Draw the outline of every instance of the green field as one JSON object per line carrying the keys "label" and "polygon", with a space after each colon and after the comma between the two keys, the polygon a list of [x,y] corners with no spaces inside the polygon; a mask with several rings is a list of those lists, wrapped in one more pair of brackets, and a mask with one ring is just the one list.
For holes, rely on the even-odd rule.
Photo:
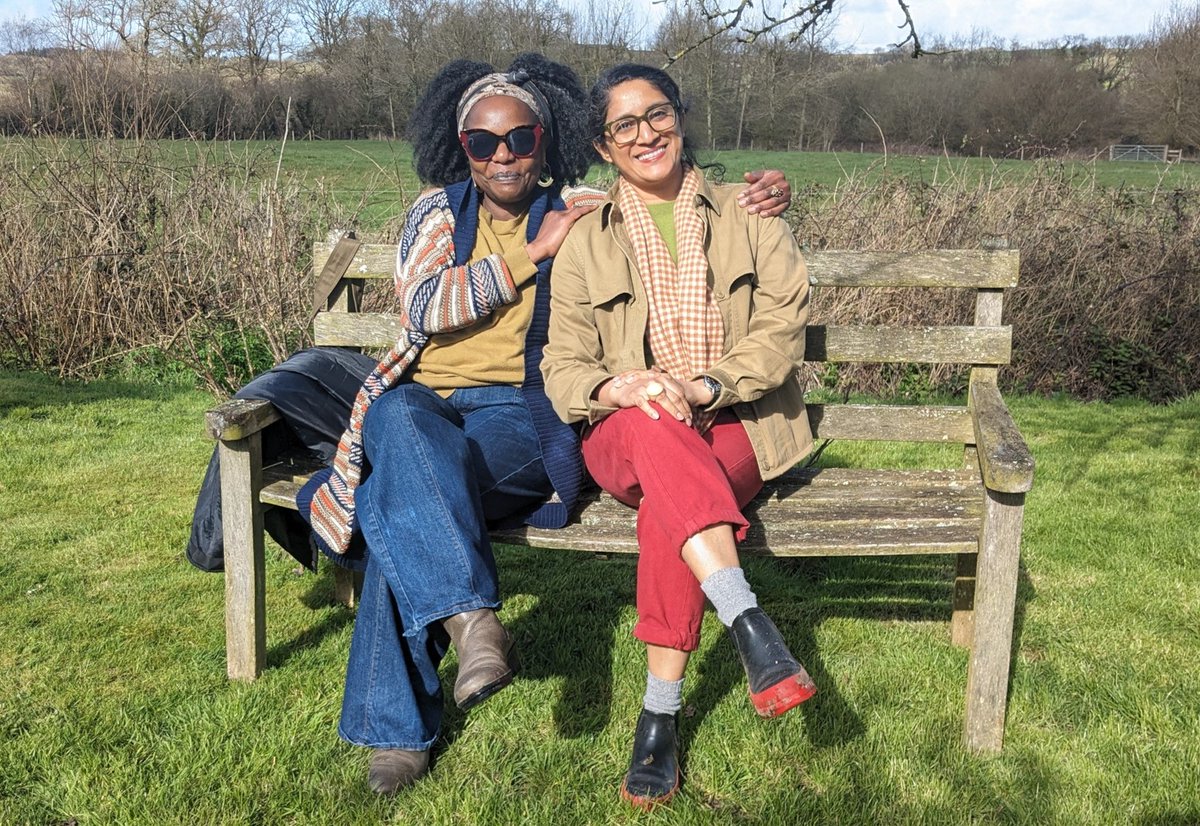
{"label": "green field", "polygon": [[[889,175],[910,176],[931,184],[961,180],[1018,181],[1046,167],[1065,167],[1080,186],[1121,187],[1142,190],[1200,187],[1200,167],[1186,164],[1171,165],[1145,162],[1000,160],[938,156],[883,155],[874,153],[721,151],[701,153],[702,162],[716,161],[728,168],[727,180],[739,180],[741,173],[752,169],[777,168],[784,171],[797,191],[809,186],[825,191],[850,178],[873,180]],[[367,214],[379,217],[407,202],[404,197],[420,189],[411,165],[411,149],[406,143],[375,141],[337,142],[297,142],[285,145],[281,170],[291,178],[330,187],[344,204],[364,202]],[[278,160],[279,144],[275,142],[235,144],[230,151],[247,153],[272,169]],[[610,180],[607,168],[596,166],[589,179],[603,183]]]}
{"label": "green field", "polygon": [[[335,730],[353,613],[331,603],[331,577],[308,575],[273,545],[267,550],[268,670],[255,685],[229,684],[224,677],[223,578],[191,569],[183,555],[194,497],[211,445],[201,434],[202,412],[213,398],[189,389],[115,381],[61,385],[35,374],[0,372],[0,789],[0,824],[569,824],[586,823],[781,824],[1194,824],[1200,822],[1200,559],[1194,526],[1200,507],[1200,396],[1161,406],[1015,397],[1012,410],[1039,464],[1026,512],[1007,735],[1002,756],[974,760],[959,747],[967,655],[949,644],[952,561],[946,558],[751,561],[747,574],[821,687],[816,698],[780,721],[760,721],[752,712],[732,647],[711,617],[684,694],[685,786],[669,809],[641,816],[616,795],[644,680],[643,651],[631,636],[634,563],[542,550],[500,548],[503,618],[517,636],[525,668],[515,684],[466,717],[450,707],[432,776],[393,800],[376,799],[365,788],[366,751],[339,742]],[[888,453],[894,462],[939,463],[957,456],[943,445]],[[832,445],[821,461],[854,466],[865,448]]]}
{"label": "green field", "polygon": [[[1146,162],[1000,160],[939,156],[881,155],[877,153],[722,151],[701,153],[701,160],[719,162],[728,169],[727,180],[738,180],[745,170],[773,168],[784,170],[798,195],[819,198],[845,180],[876,180],[885,176],[914,177],[929,184],[987,180],[994,182],[1020,181],[1045,171],[1063,168],[1079,186],[1120,187],[1142,191],[1200,187],[1200,166],[1185,163],[1170,165]],[[182,163],[194,163],[198,157],[235,171],[253,180],[292,183],[316,194],[328,195],[344,209],[359,215],[366,229],[376,229],[389,219],[399,216],[421,187],[412,167],[411,148],[405,141],[260,141],[214,142],[162,141],[154,144]],[[27,140],[0,140],[0,159],[48,154]],[[608,169],[597,165],[588,180],[605,185],[610,179]],[[70,142],[55,140],[53,155]]]}

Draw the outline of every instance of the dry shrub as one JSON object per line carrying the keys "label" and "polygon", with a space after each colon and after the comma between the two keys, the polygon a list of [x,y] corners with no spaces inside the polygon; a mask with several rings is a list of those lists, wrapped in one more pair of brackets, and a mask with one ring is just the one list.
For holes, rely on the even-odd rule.
{"label": "dry shrub", "polygon": [[[803,193],[795,231],[801,242],[813,248],[911,251],[938,248],[975,248],[999,237],[1021,252],[1020,283],[1007,297],[1004,320],[1013,326],[1013,364],[1000,372],[1007,386],[1038,392],[1065,392],[1088,399],[1132,395],[1163,401],[1200,389],[1200,191],[1157,189],[1139,192],[1098,187],[1093,179],[1054,162],[1036,164],[1027,175],[999,174],[983,178],[951,174],[929,183],[889,175],[852,177],[831,191],[815,189]],[[851,290],[823,290],[814,296],[814,321],[902,324],[971,323],[974,303],[960,290],[898,290],[888,295]],[[961,390],[965,378],[963,369],[937,364],[930,368],[834,369],[815,378],[839,390],[894,394]]]}
{"label": "dry shrub", "polygon": [[85,141],[45,140],[6,143],[0,165],[0,291],[5,307],[0,326],[0,356],[19,366],[87,379],[123,366],[169,369],[182,362],[210,388],[230,390],[304,343],[310,302],[311,241],[342,219],[322,192],[258,179],[250,159],[229,154],[219,145],[190,144],[186,146],[109,140]]}

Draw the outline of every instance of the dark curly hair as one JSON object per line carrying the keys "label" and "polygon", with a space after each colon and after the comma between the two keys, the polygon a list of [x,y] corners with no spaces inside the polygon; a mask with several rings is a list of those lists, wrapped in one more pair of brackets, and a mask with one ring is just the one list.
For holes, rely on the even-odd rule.
{"label": "dark curly hair", "polygon": [[[459,59],[446,64],[430,82],[417,103],[409,122],[408,134],[413,146],[415,169],[421,181],[429,185],[444,186],[467,179],[470,174],[469,162],[458,140],[456,110],[461,96],[472,83],[495,70],[490,64]],[[574,184],[583,178],[590,166],[593,158],[587,131],[587,95],[574,70],[536,53],[525,53],[515,57],[506,72],[523,72],[535,83],[549,104],[553,120],[552,137],[546,147],[546,161],[550,174],[561,184]]]}
{"label": "dark curly hair", "polygon": [[[680,87],[665,70],[642,64],[624,63],[612,67],[603,72],[591,88],[588,121],[588,133],[593,141],[600,142],[604,139],[603,131],[612,90],[622,83],[633,80],[644,80],[659,90],[669,101],[681,118],[689,109],[682,97]],[[703,164],[698,161],[694,142],[685,129],[683,141],[683,155],[685,163],[711,172],[718,178],[724,175],[725,167],[718,163]]]}

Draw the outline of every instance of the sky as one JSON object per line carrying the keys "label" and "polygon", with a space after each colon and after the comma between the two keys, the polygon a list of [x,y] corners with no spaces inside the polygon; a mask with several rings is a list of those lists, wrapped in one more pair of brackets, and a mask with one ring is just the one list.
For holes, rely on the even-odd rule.
{"label": "sky", "polygon": [[[949,39],[956,35],[967,36],[975,29],[985,29],[1006,43],[1013,40],[1029,45],[1081,35],[1088,39],[1147,34],[1157,16],[1165,14],[1171,6],[1171,0],[1028,0],[906,0],[923,43],[939,35]],[[905,34],[896,27],[904,22],[903,14],[895,0],[844,0],[834,37],[841,44],[857,52],[868,52],[902,40]]]}
{"label": "sky", "polygon": [[[1156,15],[1162,15],[1171,7],[1171,0],[961,0],[907,0],[922,41],[929,44],[936,37],[968,36],[974,29],[985,29],[1005,43],[1015,40],[1031,45],[1082,34],[1086,39],[1145,34],[1150,30]],[[871,52],[902,40],[905,34],[896,27],[903,22],[903,16],[895,0],[838,0],[839,14],[834,36],[839,46],[858,52]],[[48,14],[52,0],[0,0],[0,22],[19,17],[31,18]],[[642,10],[652,24],[663,14],[664,5],[653,0],[628,0]],[[562,0],[569,6],[573,0]]]}

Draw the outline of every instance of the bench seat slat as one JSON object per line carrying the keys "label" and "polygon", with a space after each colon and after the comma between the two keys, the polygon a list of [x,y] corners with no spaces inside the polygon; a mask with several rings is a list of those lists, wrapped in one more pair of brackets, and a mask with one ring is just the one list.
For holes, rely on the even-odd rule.
{"label": "bench seat slat", "polygon": [[[830,468],[795,470],[768,485],[745,510],[752,525],[741,548],[750,553],[791,556],[916,553],[962,553],[975,551],[983,502],[980,482],[966,470],[897,471]],[[591,491],[585,496],[575,522],[560,530],[540,530],[524,526],[492,532],[493,539],[551,548],[610,553],[636,553],[635,511],[601,492]],[[307,476],[303,464],[277,465],[265,470],[262,502],[294,509],[295,494]],[[769,520],[760,520],[757,516],[760,506],[769,508]]]}
{"label": "bench seat slat", "polygon": [[[944,553],[974,553],[977,549],[978,519],[931,525],[925,523],[897,524],[887,531],[864,532],[859,524],[840,530],[814,528],[792,531],[773,525],[768,532],[753,525],[745,541],[739,545],[739,551],[757,555],[792,556],[882,555]],[[591,527],[569,526],[559,530],[545,530],[526,527],[492,534],[494,540],[538,547],[564,549],[601,553],[637,553],[636,541],[631,534],[631,525],[606,526],[601,530]]]}

